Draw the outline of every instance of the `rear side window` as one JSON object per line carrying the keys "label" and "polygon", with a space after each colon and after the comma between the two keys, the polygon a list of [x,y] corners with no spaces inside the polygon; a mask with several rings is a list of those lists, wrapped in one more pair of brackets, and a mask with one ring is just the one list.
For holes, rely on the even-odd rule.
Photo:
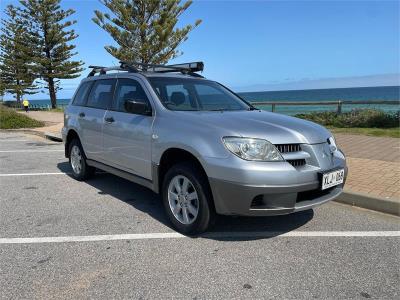
{"label": "rear side window", "polygon": [[125,107],[125,102],[128,100],[134,100],[138,102],[149,103],[149,101],[141,85],[136,80],[130,79],[118,79],[118,82],[115,95],[116,102],[115,104],[115,108],[117,111],[126,112]]}
{"label": "rear side window", "polygon": [[97,80],[94,84],[91,90],[86,106],[96,108],[103,109],[107,109],[111,107],[113,98],[114,88],[116,81],[115,79],[105,79],[103,80]]}
{"label": "rear side window", "polygon": [[92,82],[86,82],[81,84],[75,96],[73,101],[73,105],[80,106],[84,106],[86,102],[86,101]]}

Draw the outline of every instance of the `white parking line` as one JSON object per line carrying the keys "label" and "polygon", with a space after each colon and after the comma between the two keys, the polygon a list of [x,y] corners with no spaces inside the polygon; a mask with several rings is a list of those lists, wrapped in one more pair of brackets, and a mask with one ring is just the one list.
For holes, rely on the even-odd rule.
{"label": "white parking line", "polygon": [[44,150],[30,150],[26,149],[28,150],[0,150],[0,153],[29,153],[46,152],[62,152],[66,151],[64,149],[60,149]]}
{"label": "white parking line", "polygon": [[24,176],[38,176],[55,175],[64,175],[73,174],[69,172],[51,172],[49,173],[14,173],[4,174],[0,174],[0,177],[7,177]]}
{"label": "white parking line", "polygon": [[[204,234],[199,237],[212,238],[257,238],[280,237],[400,237],[400,231],[294,231],[285,233],[279,232],[217,232]],[[0,238],[0,244],[25,244],[48,243],[81,242],[109,241],[118,240],[137,240],[160,239],[168,239],[187,238],[187,236],[174,232],[168,233],[158,233],[136,234],[97,235],[87,236],[73,236],[51,237],[15,238]]]}
{"label": "white parking line", "polygon": [[23,139],[25,140],[19,140],[5,139],[0,139],[0,142],[29,142],[32,140]]}

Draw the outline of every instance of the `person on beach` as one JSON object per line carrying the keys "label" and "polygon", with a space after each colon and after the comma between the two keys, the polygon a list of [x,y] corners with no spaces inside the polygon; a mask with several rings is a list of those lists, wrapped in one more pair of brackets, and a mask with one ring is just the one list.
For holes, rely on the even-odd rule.
{"label": "person on beach", "polygon": [[28,113],[29,105],[29,101],[26,99],[23,100],[23,105],[26,113],[27,111]]}

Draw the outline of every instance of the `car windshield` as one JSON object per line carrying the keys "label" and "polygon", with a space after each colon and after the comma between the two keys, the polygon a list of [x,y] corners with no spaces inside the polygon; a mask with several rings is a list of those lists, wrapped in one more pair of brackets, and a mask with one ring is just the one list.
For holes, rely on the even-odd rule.
{"label": "car windshield", "polygon": [[152,77],[149,80],[164,106],[170,110],[189,111],[225,111],[248,110],[252,108],[237,96],[216,82],[206,80],[179,78],[168,78]]}

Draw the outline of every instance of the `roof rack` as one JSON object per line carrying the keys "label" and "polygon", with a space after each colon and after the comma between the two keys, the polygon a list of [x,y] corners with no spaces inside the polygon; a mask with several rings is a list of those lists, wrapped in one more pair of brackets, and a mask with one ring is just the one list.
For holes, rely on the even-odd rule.
{"label": "roof rack", "polygon": [[148,64],[136,62],[130,62],[120,61],[121,65],[134,67],[132,66],[135,66],[140,67],[141,71],[160,72],[160,73],[171,72],[185,72],[189,73],[194,72],[203,71],[204,67],[204,63],[202,62],[194,62],[179,64],[170,65],[152,64]]}
{"label": "roof rack", "polygon": [[91,71],[88,75],[87,77],[91,77],[98,73],[101,75],[104,75],[108,72],[106,71],[111,71],[115,70],[119,71],[123,71],[138,72],[136,69],[124,68],[121,66],[113,66],[109,67],[99,66],[92,66],[92,65],[88,67],[92,69]]}
{"label": "roof rack", "polygon": [[103,66],[88,66],[92,69],[88,76],[89,77],[94,76],[97,72],[99,75],[103,75],[112,70],[134,72],[134,73],[141,72],[153,72],[157,73],[178,72],[192,76],[197,77],[204,77],[194,72],[203,71],[204,67],[204,62],[194,62],[179,64],[170,65],[148,64],[136,62],[130,62],[120,61],[120,66],[105,67]]}

